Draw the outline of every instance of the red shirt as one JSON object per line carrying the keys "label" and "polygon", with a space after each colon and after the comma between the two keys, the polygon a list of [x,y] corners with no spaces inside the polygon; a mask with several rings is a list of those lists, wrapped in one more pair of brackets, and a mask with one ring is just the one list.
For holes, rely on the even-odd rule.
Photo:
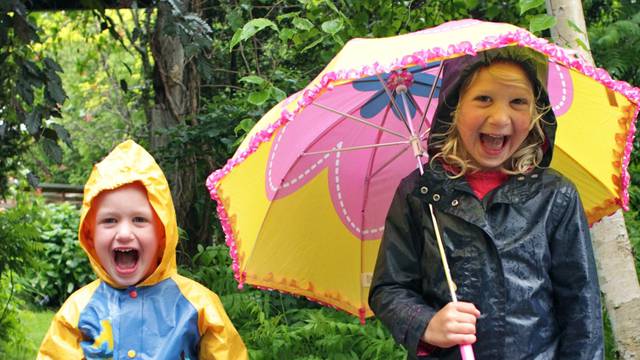
{"label": "red shirt", "polygon": [[479,199],[483,199],[486,194],[500,185],[508,179],[508,175],[500,171],[491,170],[493,171],[480,171],[472,173],[466,174],[465,176],[468,182],[474,193]]}

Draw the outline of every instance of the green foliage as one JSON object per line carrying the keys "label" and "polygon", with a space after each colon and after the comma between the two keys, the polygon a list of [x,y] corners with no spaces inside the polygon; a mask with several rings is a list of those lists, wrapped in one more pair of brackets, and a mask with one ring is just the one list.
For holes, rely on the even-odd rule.
{"label": "green foliage", "polygon": [[[20,322],[20,327],[26,338],[18,342],[14,342],[14,346],[6,346],[10,348],[3,357],[4,359],[23,360],[30,360],[36,358],[41,343],[49,327],[55,312],[49,311],[37,311],[33,312],[28,310],[20,309],[18,315]],[[4,354],[0,349],[0,355]]]}
{"label": "green foliage", "polygon": [[[627,229],[635,261],[636,273],[640,279],[640,214],[637,210],[633,210],[624,213],[625,222]],[[632,197],[632,201],[637,201],[637,196],[640,191],[637,186],[632,186],[630,191],[635,198],[634,200]],[[640,177],[640,174],[634,174],[638,177]],[[633,207],[632,209],[637,209],[637,207]],[[634,205],[632,202],[632,206]]]}
{"label": "green foliage", "polygon": [[17,351],[23,351],[27,341],[26,330],[22,325],[19,315],[19,310],[22,305],[19,299],[14,296],[13,291],[20,291],[19,285],[15,283],[10,272],[10,275],[0,277],[0,303],[0,358],[7,359],[13,359]]}
{"label": "green foliage", "polygon": [[545,30],[551,29],[552,27],[556,25],[557,21],[554,17],[542,14],[540,14],[532,17],[530,20],[529,30],[533,33],[539,33]]}
{"label": "green foliage", "polygon": [[326,358],[329,353],[333,359],[405,359],[407,354],[390,338],[388,333],[376,319],[362,326],[357,319],[352,316],[328,308],[314,309],[291,309],[268,317],[262,307],[272,305],[268,302],[252,302],[243,300],[244,307],[237,310],[253,315],[250,321],[237,320],[238,313],[233,305],[227,307],[231,317],[249,348],[251,358],[257,359],[308,358]]}
{"label": "green foliage", "polygon": [[39,305],[56,307],[61,305],[71,293],[91,281],[94,277],[88,258],[79,245],[77,232],[79,221],[79,212],[73,205],[66,203],[60,204],[48,204],[41,207],[40,221],[38,225],[41,232],[40,241],[44,247],[43,257],[46,261],[41,262],[37,267],[31,268],[21,280],[25,292],[28,293],[34,303]]}
{"label": "green foliage", "polygon": [[236,30],[230,42],[229,47],[231,51],[237,44],[250,38],[265,28],[269,27],[277,32],[279,30],[277,26],[271,21],[263,18],[253,19],[248,22],[240,29]]}
{"label": "green foliage", "polygon": [[85,182],[93,166],[117,144],[127,138],[145,138],[148,133],[143,105],[151,82],[144,79],[143,59],[135,55],[133,44],[124,38],[113,39],[113,34],[132,33],[134,11],[108,11],[37,13],[33,18],[43,30],[43,43],[39,48],[41,53],[56,60],[65,71],[59,75],[69,97],[61,109],[62,117],[59,121],[68,132],[68,136],[74,139],[74,148],[64,147],[61,154],[62,164],[57,164],[38,152],[32,150],[33,156],[24,161],[25,166],[38,169],[39,174],[48,182],[78,184]]}
{"label": "green foliage", "polygon": [[614,78],[624,80],[638,86],[640,82],[640,69],[637,65],[637,60],[640,56],[640,6],[629,1],[609,0],[585,2],[585,11],[593,16],[595,20],[588,23],[588,32],[594,58],[597,65],[606,68]]}
{"label": "green foliage", "polygon": [[[36,142],[48,159],[55,163],[60,163],[62,159],[62,150],[59,143],[63,142],[72,147],[71,139],[65,129],[52,119],[61,117],[60,109],[67,97],[59,75],[62,70],[54,60],[34,50],[41,41],[37,33],[39,29],[35,26],[32,18],[28,16],[27,11],[22,1],[18,0],[0,2],[0,97],[0,143],[2,143],[0,157],[0,196],[7,192],[7,180],[9,175],[16,175],[20,167],[18,161],[26,154],[28,147]],[[38,181],[37,176],[32,174],[26,178],[35,186]]]}
{"label": "green foliage", "polygon": [[39,235],[38,229],[33,224],[34,219],[28,207],[22,206],[18,206],[0,212],[0,247],[0,276],[4,275],[6,270],[21,274],[32,265],[34,259],[37,254],[39,249],[36,242]]}
{"label": "green foliage", "polygon": [[21,290],[16,277],[24,274],[36,263],[36,258],[40,253],[41,248],[37,245],[37,241],[39,233],[37,228],[33,223],[35,219],[28,205],[20,204],[12,209],[0,210],[0,342],[0,355],[11,353],[7,350],[24,341],[24,333],[20,328],[17,316],[17,310],[20,305],[19,299],[15,295]]}
{"label": "green foliage", "polygon": [[188,266],[180,267],[180,272],[184,275],[201,283],[219,295],[230,294],[237,292],[237,285],[233,277],[233,273],[231,267],[231,261],[228,248],[223,245],[216,245],[204,247],[198,244],[198,253],[191,259],[191,263]]}
{"label": "green foliage", "polygon": [[[603,318],[604,332],[604,337],[605,353],[604,355],[606,360],[614,360],[620,358],[618,353],[615,341],[613,334],[611,323],[608,313],[604,304],[602,307]],[[602,299],[602,305],[604,303],[604,299]]]}
{"label": "green foliage", "polygon": [[[556,21],[555,17],[547,15],[543,13],[528,17],[529,25],[529,29],[532,33],[539,34],[543,31],[551,28],[556,25]],[[545,0],[519,0],[520,15],[524,14],[530,10],[534,10],[540,11],[540,9],[545,9]]]}

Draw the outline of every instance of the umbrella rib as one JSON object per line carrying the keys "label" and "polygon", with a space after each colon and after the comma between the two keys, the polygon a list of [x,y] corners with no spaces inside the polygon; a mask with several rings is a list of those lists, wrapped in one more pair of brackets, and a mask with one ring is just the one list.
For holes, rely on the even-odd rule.
{"label": "umbrella rib", "polygon": [[416,109],[417,113],[422,114],[423,114],[423,112],[414,96],[411,92],[412,91],[407,90],[406,95],[407,99],[413,104]]}
{"label": "umbrella rib", "polygon": [[303,156],[323,154],[339,152],[348,151],[358,150],[369,149],[399,145],[405,145],[409,144],[409,141],[402,141],[398,142],[382,143],[366,145],[349,147],[327,150],[308,152],[301,153]]}
{"label": "umbrella rib", "polygon": [[409,147],[409,145],[407,145],[398,152],[398,153],[388,160],[379,168],[375,171],[370,174],[369,177],[370,179],[377,175],[379,173],[385,168],[393,162],[406,151]]}
{"label": "umbrella rib", "polygon": [[425,140],[427,135],[430,131],[431,129],[430,127],[428,128],[420,135],[420,139],[423,140]]}
{"label": "umbrella rib", "polygon": [[324,105],[316,103],[310,104],[342,116],[356,121],[377,129],[404,139],[407,139],[406,136],[395,131],[382,127],[370,122],[355,116]]}
{"label": "umbrella rib", "polygon": [[435,93],[435,90],[437,86],[437,84],[441,76],[443,69],[443,63],[439,68],[438,72],[431,88],[431,89],[426,107],[421,120],[419,129],[418,130],[418,134],[422,129],[422,127],[424,123],[432,100]]}

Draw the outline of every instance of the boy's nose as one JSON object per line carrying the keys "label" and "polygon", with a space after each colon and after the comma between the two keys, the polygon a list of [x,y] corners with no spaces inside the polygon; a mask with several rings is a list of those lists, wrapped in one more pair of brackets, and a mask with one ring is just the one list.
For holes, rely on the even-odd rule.
{"label": "boy's nose", "polygon": [[124,224],[118,229],[118,231],[116,235],[116,240],[120,241],[121,242],[125,242],[132,241],[134,238],[134,234],[132,230],[128,225]]}

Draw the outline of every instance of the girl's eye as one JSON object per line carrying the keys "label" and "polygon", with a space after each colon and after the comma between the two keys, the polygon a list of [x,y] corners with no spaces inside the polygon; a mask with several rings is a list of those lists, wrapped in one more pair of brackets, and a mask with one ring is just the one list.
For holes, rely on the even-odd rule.
{"label": "girl's eye", "polygon": [[475,101],[476,100],[480,102],[486,103],[491,101],[491,97],[486,95],[479,95],[475,97]]}
{"label": "girl's eye", "polygon": [[517,99],[513,99],[512,102],[515,105],[528,105],[529,103],[528,99],[524,98],[515,98]]}
{"label": "girl's eye", "polygon": [[146,219],[143,217],[138,216],[133,218],[133,222],[142,223],[146,222]]}
{"label": "girl's eye", "polygon": [[100,222],[104,224],[113,224],[117,223],[117,220],[114,218],[105,218],[100,221]]}

